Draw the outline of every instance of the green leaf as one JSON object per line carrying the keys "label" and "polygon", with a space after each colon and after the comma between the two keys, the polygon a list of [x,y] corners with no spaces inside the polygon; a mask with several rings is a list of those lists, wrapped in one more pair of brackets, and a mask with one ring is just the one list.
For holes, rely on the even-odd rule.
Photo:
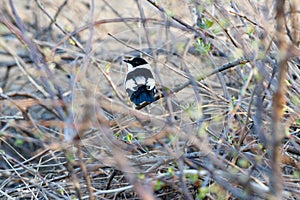
{"label": "green leaf", "polygon": [[68,161],[70,162],[74,162],[75,160],[74,154],[72,153],[68,153],[67,158]]}
{"label": "green leaf", "polygon": [[250,25],[248,25],[247,28],[247,33],[248,35],[252,35],[254,31],[254,26]]}
{"label": "green leaf", "polygon": [[232,96],[230,101],[229,104],[229,110],[232,111],[233,110],[235,105],[234,105],[236,100],[234,96]]}
{"label": "green leaf", "polygon": [[237,160],[237,165],[242,168],[247,168],[251,165],[250,164],[246,159],[241,158]]}
{"label": "green leaf", "polygon": [[296,121],[296,125],[299,126],[300,124],[300,119],[299,117]]}
{"label": "green leaf", "polygon": [[206,29],[209,29],[213,24],[213,22],[211,20],[207,19],[206,18],[205,23]]}
{"label": "green leaf", "polygon": [[199,52],[201,53],[199,54],[207,54],[209,51],[211,47],[210,43],[207,43],[207,44],[200,38],[199,37],[194,45],[195,49]]}
{"label": "green leaf", "polygon": [[58,193],[62,195],[64,194],[64,190],[62,188],[58,188],[57,190],[57,194]]}
{"label": "green leaf", "polygon": [[168,171],[167,171],[170,176],[173,176],[174,175],[174,171],[172,166],[169,166],[168,169]]}
{"label": "green leaf", "polygon": [[141,173],[139,174],[138,175],[138,179],[143,180],[145,179],[145,174]]}
{"label": "green leaf", "polygon": [[14,142],[14,145],[18,147],[23,146],[21,145],[25,142],[24,141],[20,139],[16,139]]}
{"label": "green leaf", "polygon": [[110,63],[106,63],[105,66],[105,72],[108,74],[110,71],[111,66]]}
{"label": "green leaf", "polygon": [[73,46],[75,46],[76,43],[75,42],[73,39],[69,39],[69,44]]}
{"label": "green leaf", "polygon": [[199,24],[199,27],[206,30],[210,28],[211,26],[212,28],[213,23],[214,22],[208,19],[205,19],[204,22]]}
{"label": "green leaf", "polygon": [[201,200],[205,198],[209,191],[209,188],[207,187],[201,187],[198,191],[198,193],[196,197],[197,200]]}
{"label": "green leaf", "polygon": [[155,192],[156,191],[161,189],[163,185],[162,181],[158,180],[156,180],[154,187]]}
{"label": "green leaf", "polygon": [[187,174],[186,176],[189,181],[193,183],[196,183],[194,182],[198,181],[199,177],[198,178],[198,174]]}
{"label": "green leaf", "polygon": [[295,171],[292,173],[292,177],[296,179],[300,179],[300,171]]}
{"label": "green leaf", "polygon": [[133,139],[133,135],[130,133],[129,133],[125,136],[124,140],[130,143],[131,144]]}

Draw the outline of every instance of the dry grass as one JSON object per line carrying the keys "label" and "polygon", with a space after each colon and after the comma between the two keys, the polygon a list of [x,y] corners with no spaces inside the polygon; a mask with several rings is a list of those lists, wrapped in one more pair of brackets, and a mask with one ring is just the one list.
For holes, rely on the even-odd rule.
{"label": "dry grass", "polygon": [[[22,1],[4,0],[1,7],[0,24],[0,85],[1,89],[0,176],[0,199],[7,199],[282,199],[300,199],[300,193],[300,102],[300,62],[299,58],[300,26],[300,7],[295,0],[270,2],[250,0],[218,1],[158,1],[144,0],[122,1],[90,0],[74,1],[62,0],[56,1],[48,0]],[[160,93],[155,102],[134,108],[125,93],[124,82],[126,67],[122,60],[126,56],[141,56],[149,61],[153,67]]]}

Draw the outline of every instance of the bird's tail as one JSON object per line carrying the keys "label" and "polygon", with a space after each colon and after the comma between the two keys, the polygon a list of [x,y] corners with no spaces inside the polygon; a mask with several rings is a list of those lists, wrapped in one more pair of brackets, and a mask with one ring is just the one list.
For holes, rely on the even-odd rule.
{"label": "bird's tail", "polygon": [[147,90],[146,85],[142,85],[144,86],[139,87],[137,91],[136,91],[131,95],[130,99],[135,105],[139,105],[144,102],[148,102],[149,103],[154,102],[155,98],[154,99],[155,91],[155,87],[151,90]]}

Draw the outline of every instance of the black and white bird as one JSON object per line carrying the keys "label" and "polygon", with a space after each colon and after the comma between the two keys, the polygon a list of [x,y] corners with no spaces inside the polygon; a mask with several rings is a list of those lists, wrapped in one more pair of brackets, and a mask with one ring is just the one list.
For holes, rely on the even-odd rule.
{"label": "black and white bird", "polygon": [[139,57],[135,57],[127,60],[122,60],[127,63],[128,67],[128,70],[125,81],[125,85],[126,91],[131,100],[134,104],[138,106],[144,102],[146,102],[150,103],[155,101],[155,97],[156,91],[155,82],[153,74],[151,67],[147,62],[145,59]]}

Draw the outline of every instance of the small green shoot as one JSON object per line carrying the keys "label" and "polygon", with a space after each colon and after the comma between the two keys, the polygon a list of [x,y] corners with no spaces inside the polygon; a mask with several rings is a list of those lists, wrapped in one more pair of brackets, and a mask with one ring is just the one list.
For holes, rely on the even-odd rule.
{"label": "small green shoot", "polygon": [[195,49],[201,54],[203,55],[208,53],[209,52],[211,48],[211,44],[210,43],[206,43],[200,38],[199,37],[194,45]]}

